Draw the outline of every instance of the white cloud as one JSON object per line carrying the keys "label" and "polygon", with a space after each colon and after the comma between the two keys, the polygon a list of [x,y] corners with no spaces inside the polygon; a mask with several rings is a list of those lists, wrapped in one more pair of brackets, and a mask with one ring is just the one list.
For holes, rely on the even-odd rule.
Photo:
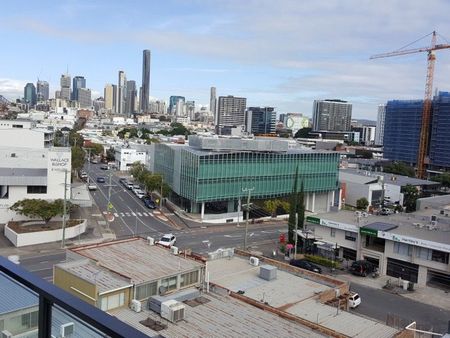
{"label": "white cloud", "polygon": [[24,94],[24,86],[25,86],[27,82],[25,81],[18,80],[5,78],[0,78],[0,95],[2,95],[9,100],[14,100],[18,98],[22,98]]}

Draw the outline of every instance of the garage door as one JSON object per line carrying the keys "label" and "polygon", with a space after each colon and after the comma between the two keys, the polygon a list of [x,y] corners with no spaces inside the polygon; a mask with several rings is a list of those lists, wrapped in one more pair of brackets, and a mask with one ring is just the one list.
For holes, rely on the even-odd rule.
{"label": "garage door", "polygon": [[428,270],[427,275],[427,283],[428,285],[440,288],[447,290],[450,290],[450,274],[446,274],[441,272],[430,270]]}
{"label": "garage door", "polygon": [[390,258],[388,258],[387,263],[387,270],[386,275],[397,278],[400,277],[404,280],[407,280],[416,284],[418,280],[418,271],[419,267],[418,265],[402,261]]}

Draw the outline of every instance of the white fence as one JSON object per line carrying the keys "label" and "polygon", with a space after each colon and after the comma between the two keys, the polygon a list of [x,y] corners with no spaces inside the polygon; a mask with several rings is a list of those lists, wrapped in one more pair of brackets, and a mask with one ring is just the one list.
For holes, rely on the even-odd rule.
{"label": "white fence", "polygon": [[[62,240],[62,229],[51,230],[45,231],[41,231],[22,233],[17,233],[10,228],[9,228],[7,223],[4,228],[4,232],[5,236],[17,247],[53,242]],[[65,232],[65,239],[70,239],[80,235],[86,231],[87,224],[87,220],[85,219],[80,223],[71,227],[66,227]]]}

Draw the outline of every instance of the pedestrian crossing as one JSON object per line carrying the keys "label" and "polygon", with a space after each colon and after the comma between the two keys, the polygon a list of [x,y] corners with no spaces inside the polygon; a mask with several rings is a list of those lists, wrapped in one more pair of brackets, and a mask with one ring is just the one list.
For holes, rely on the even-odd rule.
{"label": "pedestrian crossing", "polygon": [[155,217],[152,213],[142,212],[115,212],[113,213],[115,217],[123,217],[121,218],[130,217]]}

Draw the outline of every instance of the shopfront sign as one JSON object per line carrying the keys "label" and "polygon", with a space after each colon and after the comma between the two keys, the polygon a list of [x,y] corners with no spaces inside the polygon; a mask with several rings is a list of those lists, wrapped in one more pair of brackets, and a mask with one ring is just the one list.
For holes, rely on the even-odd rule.
{"label": "shopfront sign", "polygon": [[319,218],[311,216],[307,216],[306,221],[313,224],[316,224],[332,228],[334,228],[346,231],[354,232],[358,233],[358,227],[355,225],[343,223],[338,222]]}
{"label": "shopfront sign", "polygon": [[54,169],[61,170],[59,169],[66,170],[66,169],[70,170],[71,154],[70,152],[55,151],[53,152],[49,152],[49,166],[53,171]]}
{"label": "shopfront sign", "polygon": [[378,230],[367,228],[361,227],[360,230],[360,234],[368,235],[371,236],[378,237]]}
{"label": "shopfront sign", "polygon": [[383,231],[378,231],[378,235],[377,237],[385,239],[412,245],[426,248],[450,253],[450,245],[448,244],[441,243],[410,237]]}

